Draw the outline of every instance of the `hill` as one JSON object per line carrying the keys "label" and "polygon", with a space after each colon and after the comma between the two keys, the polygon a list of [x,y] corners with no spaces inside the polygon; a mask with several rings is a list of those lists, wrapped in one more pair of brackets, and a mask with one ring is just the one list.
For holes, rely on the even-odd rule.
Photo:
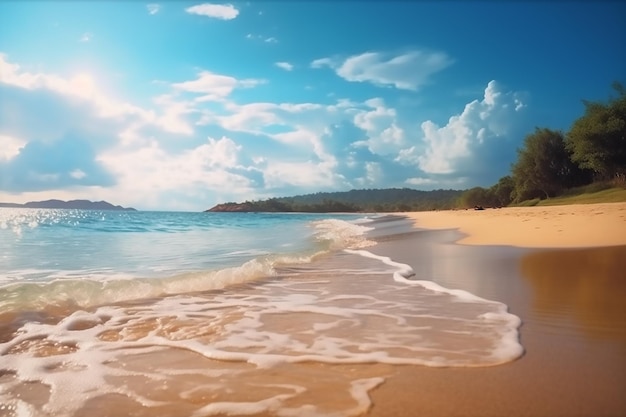
{"label": "hill", "polygon": [[325,192],[287,197],[273,198],[265,200],[239,203],[231,202],[217,205],[211,208],[206,212],[383,212],[406,211],[418,211],[454,208],[463,191],[459,190],[442,190],[424,191],[405,188],[392,188],[390,189],[365,189],[342,192]]}
{"label": "hill", "polygon": [[29,208],[63,209],[99,210],[137,211],[133,208],[127,208],[117,205],[113,205],[105,201],[94,202],[87,200],[76,200],[66,201],[51,199],[51,200],[31,202],[28,202],[24,204],[8,203],[0,203],[0,207]]}

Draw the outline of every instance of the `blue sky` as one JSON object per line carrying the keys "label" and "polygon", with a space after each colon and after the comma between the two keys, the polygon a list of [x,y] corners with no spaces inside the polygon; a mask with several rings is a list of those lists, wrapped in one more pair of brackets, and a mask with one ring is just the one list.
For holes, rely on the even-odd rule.
{"label": "blue sky", "polygon": [[221,3],[173,1],[160,2],[51,1],[0,1],[0,201],[22,202],[52,198],[104,200],[141,209],[172,210],[203,210],[217,203],[357,188],[407,187],[421,189],[487,187],[506,175],[525,136],[537,126],[565,130],[584,112],[583,99],[604,100],[610,96],[612,81],[626,82],[626,7],[623,2],[369,1],[264,1]]}

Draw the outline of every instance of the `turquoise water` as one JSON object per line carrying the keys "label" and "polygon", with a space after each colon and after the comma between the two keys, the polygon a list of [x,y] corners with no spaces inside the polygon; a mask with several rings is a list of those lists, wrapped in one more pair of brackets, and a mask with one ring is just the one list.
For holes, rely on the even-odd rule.
{"label": "turquoise water", "polygon": [[[134,212],[34,209],[0,209],[0,248],[1,258],[0,275],[5,282],[43,282],[69,276],[82,278],[99,276],[104,279],[116,275],[142,278],[161,277],[183,272],[209,270],[238,266],[260,255],[305,254],[328,247],[329,241],[316,237],[312,222],[330,218],[326,215],[304,214],[222,213],[162,212]],[[342,219],[351,220],[362,218],[362,215],[341,215]]]}
{"label": "turquoise water", "polygon": [[519,358],[523,350],[518,341],[519,318],[507,312],[507,306],[463,291],[444,288],[428,280],[417,280],[411,267],[376,254],[376,241],[408,229],[402,217],[354,215],[132,212],[28,209],[0,209],[0,416],[98,416],[129,415],[206,416],[217,415],[360,416],[371,407],[369,392],[386,381],[392,365],[476,367],[497,365]]}

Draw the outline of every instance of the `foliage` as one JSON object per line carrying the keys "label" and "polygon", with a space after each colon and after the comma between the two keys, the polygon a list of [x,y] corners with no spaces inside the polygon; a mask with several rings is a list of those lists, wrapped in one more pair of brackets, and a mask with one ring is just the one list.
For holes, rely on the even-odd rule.
{"label": "foliage", "polygon": [[456,202],[462,192],[457,190],[443,190],[423,191],[405,188],[401,189],[393,188],[389,189],[375,189],[353,190],[345,192],[321,192],[313,194],[302,195],[241,203],[227,203],[216,206],[209,211],[285,212],[385,212],[414,211],[440,209],[450,209],[456,207]]}
{"label": "foliage", "polygon": [[538,205],[544,206],[553,205],[584,204],[607,203],[626,202],[626,189],[619,187],[615,187],[600,191],[568,196],[564,196],[538,201]]}
{"label": "foliage", "polygon": [[514,183],[514,200],[519,201],[535,198],[548,198],[557,195],[565,189],[573,186],[580,185],[588,181],[588,173],[573,163],[570,157],[570,153],[566,147],[565,139],[562,133],[545,128],[536,128],[535,132],[529,135],[525,139],[523,148],[518,150],[518,159],[512,168],[512,175]]}
{"label": "foliage", "polygon": [[584,101],[585,107],[585,114],[574,122],[567,136],[567,147],[572,153],[572,160],[582,168],[593,170],[598,179],[609,179],[616,177],[623,182],[626,175],[626,90],[621,84],[616,82],[612,87],[618,92],[618,98],[610,99],[607,104],[601,103]]}

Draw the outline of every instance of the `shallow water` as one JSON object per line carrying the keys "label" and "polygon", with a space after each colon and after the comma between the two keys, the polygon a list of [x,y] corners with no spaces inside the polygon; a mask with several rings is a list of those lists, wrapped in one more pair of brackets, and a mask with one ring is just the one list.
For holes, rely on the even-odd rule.
{"label": "shallow water", "polygon": [[281,215],[227,214],[212,220],[193,214],[134,213],[125,219],[123,214],[72,212],[38,213],[36,225],[29,211],[11,215],[4,213],[3,246],[6,250],[0,301],[0,412],[10,416],[142,415],[199,416],[228,414],[247,415],[349,416],[362,414],[371,407],[370,392],[392,374],[394,364],[433,367],[481,367],[499,365],[516,359],[524,352],[518,341],[519,320],[504,304],[478,297],[470,292],[445,288],[407,265],[376,255],[375,242],[408,231],[404,219]]}

